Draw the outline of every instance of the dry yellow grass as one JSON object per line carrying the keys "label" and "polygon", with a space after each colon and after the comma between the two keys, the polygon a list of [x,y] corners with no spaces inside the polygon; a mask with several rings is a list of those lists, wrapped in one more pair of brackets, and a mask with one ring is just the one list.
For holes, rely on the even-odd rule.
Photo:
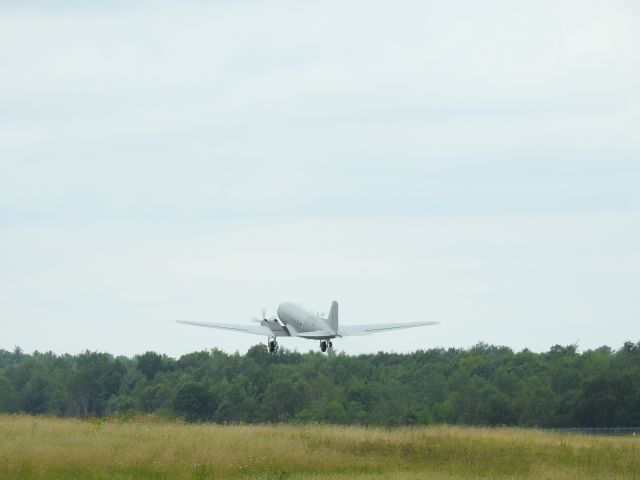
{"label": "dry yellow grass", "polygon": [[382,429],[354,427],[311,426],[232,426],[172,423],[142,417],[128,422],[108,422],[22,416],[0,416],[0,478],[94,479],[113,478],[176,479],[251,478],[274,479],[457,479],[489,478],[518,479],[640,479],[640,440],[635,438],[611,438],[557,435],[522,429],[491,429],[451,427]]}

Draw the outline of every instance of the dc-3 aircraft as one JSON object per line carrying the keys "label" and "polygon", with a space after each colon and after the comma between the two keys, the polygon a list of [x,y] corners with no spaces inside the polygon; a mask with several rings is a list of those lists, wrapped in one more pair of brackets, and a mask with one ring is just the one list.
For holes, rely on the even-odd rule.
{"label": "dc-3 aircraft", "polygon": [[341,337],[361,335],[368,335],[380,332],[438,324],[436,321],[426,321],[403,323],[397,323],[339,326],[338,319],[338,303],[333,300],[328,317],[324,318],[317,314],[310,313],[297,304],[287,302],[280,304],[277,310],[277,315],[266,319],[266,313],[262,312],[262,319],[253,318],[260,325],[240,325],[234,324],[185,321],[178,321],[178,323],[221,329],[267,336],[269,352],[273,353],[277,346],[276,337],[298,337],[320,341],[320,348],[322,352],[326,352],[328,348],[332,348],[332,339]]}

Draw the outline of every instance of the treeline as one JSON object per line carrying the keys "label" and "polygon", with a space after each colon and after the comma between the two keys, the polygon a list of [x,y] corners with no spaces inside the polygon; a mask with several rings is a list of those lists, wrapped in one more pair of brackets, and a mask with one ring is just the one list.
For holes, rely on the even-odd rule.
{"label": "treeline", "polygon": [[299,353],[281,349],[271,355],[263,344],[254,346],[245,355],[229,354],[216,350],[191,353],[176,359],[150,352],[130,358],[89,351],[76,355],[0,350],[0,412],[19,412],[79,417],[106,416],[125,416],[148,413],[191,421],[236,422],[317,422],[370,425],[456,424],[567,427],[640,426],[640,344],[628,342],[617,351],[605,346],[578,354],[576,346],[554,346],[548,352],[536,353],[526,350],[514,352],[510,348],[479,344],[469,349],[430,349],[407,354],[382,353],[354,356],[340,354],[328,357],[319,353]]}

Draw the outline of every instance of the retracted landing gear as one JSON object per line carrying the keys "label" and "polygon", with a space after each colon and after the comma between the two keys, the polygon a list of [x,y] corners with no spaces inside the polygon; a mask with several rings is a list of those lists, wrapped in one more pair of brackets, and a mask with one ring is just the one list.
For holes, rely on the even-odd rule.
{"label": "retracted landing gear", "polygon": [[321,340],[320,344],[320,348],[323,353],[327,351],[327,348],[332,348],[332,343],[331,341]]}
{"label": "retracted landing gear", "polygon": [[268,349],[269,353],[274,353],[277,347],[277,343],[275,339],[275,337],[269,337],[268,344]]}

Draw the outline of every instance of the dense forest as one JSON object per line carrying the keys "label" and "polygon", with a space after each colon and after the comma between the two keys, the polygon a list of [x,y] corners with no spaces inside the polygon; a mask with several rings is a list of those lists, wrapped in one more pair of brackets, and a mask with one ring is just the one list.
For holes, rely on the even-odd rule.
{"label": "dense forest", "polygon": [[468,349],[430,349],[407,354],[382,353],[354,356],[340,354],[329,356],[318,353],[300,353],[281,349],[270,355],[263,344],[254,346],[245,355],[225,353],[216,349],[187,354],[177,359],[149,352],[130,358],[89,351],[75,355],[0,350],[0,412],[19,412],[81,417],[104,416],[128,416],[147,413],[190,421],[236,422],[317,422],[370,425],[456,424],[558,427],[640,426],[640,344],[628,342],[618,350],[604,347],[579,353],[576,346],[554,346],[548,352],[536,353],[526,350],[514,352],[510,348],[479,344]]}

